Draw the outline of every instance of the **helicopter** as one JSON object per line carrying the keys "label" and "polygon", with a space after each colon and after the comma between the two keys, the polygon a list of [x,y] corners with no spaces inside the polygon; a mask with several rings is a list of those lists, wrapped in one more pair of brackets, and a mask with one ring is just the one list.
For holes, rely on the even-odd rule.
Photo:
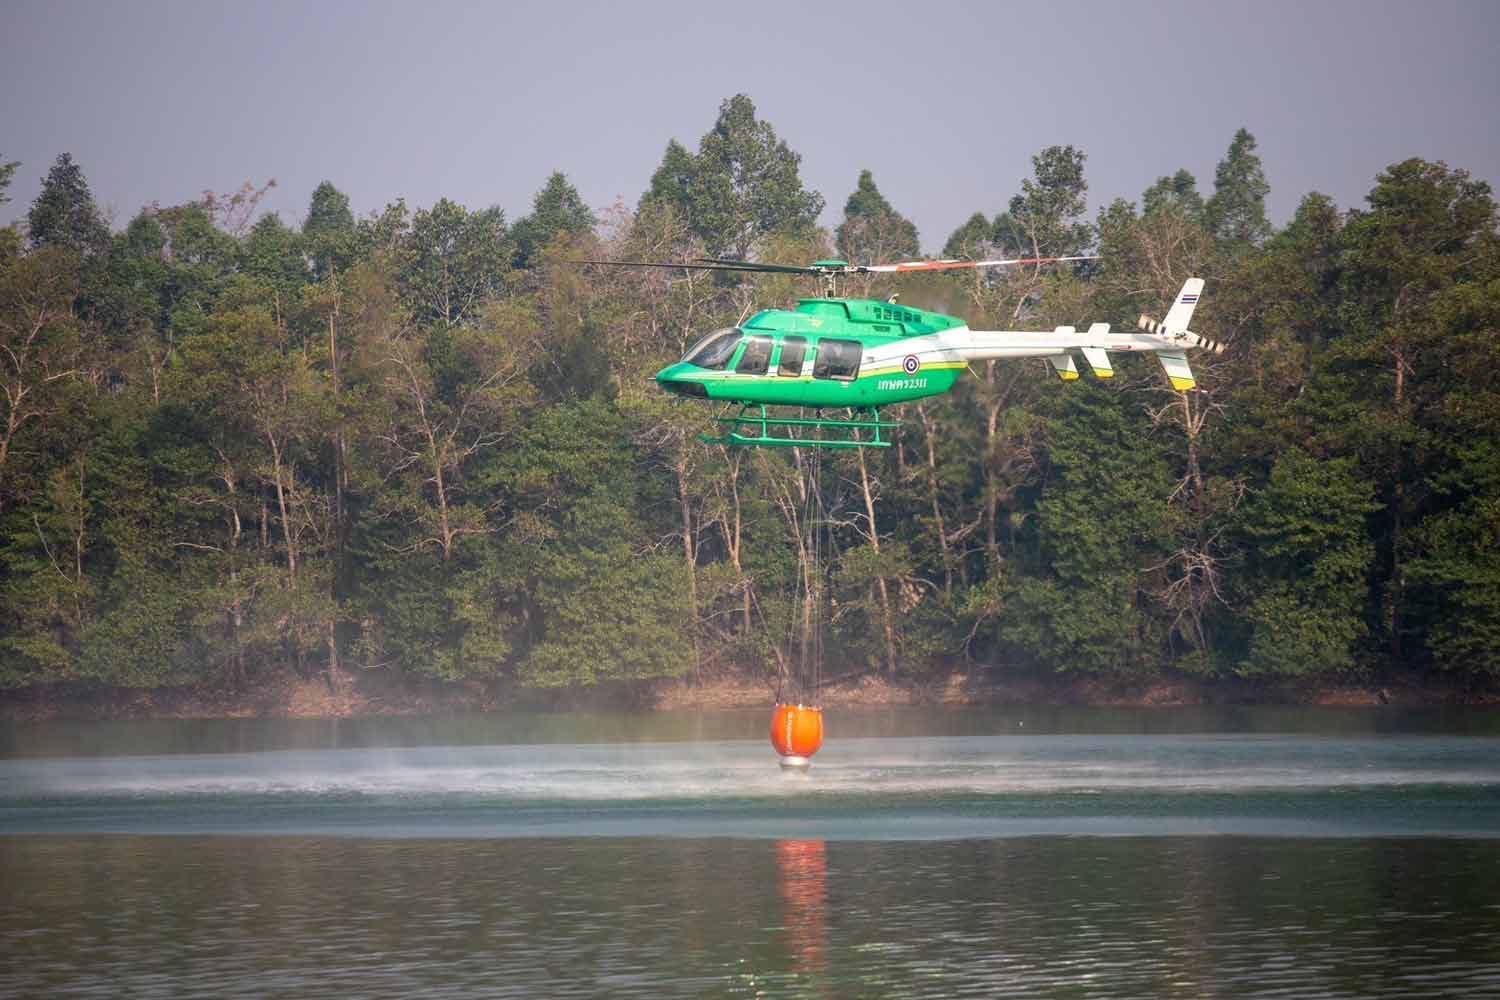
{"label": "helicopter", "polygon": [[[812,275],[823,279],[823,297],[802,299],[794,310],[761,310],[740,325],[711,332],[691,346],[680,360],[655,375],[659,387],[677,396],[731,404],[717,419],[724,433],[701,436],[706,443],[735,446],[782,446],[825,448],[890,447],[889,432],[901,424],[881,418],[882,407],[947,393],[973,362],[1041,356],[1063,381],[1079,379],[1075,350],[1097,378],[1113,377],[1109,351],[1154,353],[1174,390],[1191,391],[1196,384],[1185,350],[1223,351],[1223,346],[1190,330],[1188,325],[1202,293],[1203,278],[1188,277],[1161,323],[1142,314],[1133,333],[1112,333],[1110,324],[1096,321],[1081,333],[1073,326],[1058,326],[1052,331],[975,331],[959,318],[886,301],[837,297],[837,279],[846,275],[921,272],[1074,262],[1098,258],[1080,255],[975,261],[951,259],[866,265],[831,259],[800,266],[705,257],[683,262],[585,260],[579,264]],[[767,406],[794,407],[814,411],[814,417],[772,415]],[[850,410],[849,419],[824,418],[821,410]]]}
{"label": "helicopter", "polygon": [[[847,275],[936,271],[1074,262],[1098,258],[1080,255],[975,261],[952,259],[864,265],[829,259],[801,266],[704,257],[685,262],[581,260],[577,264],[810,275],[822,278],[824,296],[800,300],[795,310],[761,310],[739,325],[709,333],[691,346],[680,360],[655,374],[659,387],[677,396],[739,405],[738,412],[715,417],[723,434],[699,438],[714,445],[825,448],[890,447],[887,433],[901,424],[881,418],[880,408],[949,392],[973,362],[1041,356],[1064,381],[1079,379],[1076,350],[1096,377],[1112,378],[1111,351],[1155,353],[1175,391],[1191,391],[1197,385],[1185,353],[1192,347],[1222,353],[1223,346],[1187,328],[1205,286],[1202,277],[1188,277],[1162,322],[1141,315],[1135,333],[1111,333],[1110,324],[1096,321],[1083,333],[1068,325],[1046,332],[972,330],[959,318],[885,301],[838,297],[836,280]],[[806,771],[823,741],[820,653],[803,670],[814,678],[806,688],[811,704],[778,693],[769,736],[784,770]],[[821,507],[820,463],[814,460],[804,524],[816,568],[819,534],[829,522]],[[772,416],[767,406],[796,407],[815,416]],[[848,409],[850,419],[824,418],[825,409]],[[798,599],[820,607],[811,584]],[[805,579],[822,578],[815,567]]]}

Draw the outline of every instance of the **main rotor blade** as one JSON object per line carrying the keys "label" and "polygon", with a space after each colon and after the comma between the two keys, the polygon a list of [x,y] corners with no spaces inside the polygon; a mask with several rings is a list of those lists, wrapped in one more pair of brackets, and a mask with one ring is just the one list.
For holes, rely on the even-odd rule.
{"label": "main rotor blade", "polygon": [[980,261],[971,261],[951,259],[931,261],[918,261],[879,265],[861,265],[850,268],[861,272],[882,273],[899,273],[967,269],[1077,261],[1099,259],[1099,255],[1074,255],[1069,256],[1003,259]]}
{"label": "main rotor blade", "polygon": [[822,273],[820,269],[815,267],[751,262],[723,258],[701,257],[694,259],[702,263],[729,267],[734,269],[770,273],[781,273],[814,274]]}
{"label": "main rotor blade", "polygon": [[734,271],[762,273],[780,273],[813,274],[819,273],[816,269],[810,268],[702,258],[699,262],[659,262],[604,260],[571,260],[570,263],[626,267],[647,267],[701,270]]}

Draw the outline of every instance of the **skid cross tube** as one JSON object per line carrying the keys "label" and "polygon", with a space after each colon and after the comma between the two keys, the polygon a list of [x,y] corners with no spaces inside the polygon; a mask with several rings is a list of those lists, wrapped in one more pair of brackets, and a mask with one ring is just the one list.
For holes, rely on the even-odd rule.
{"label": "skid cross tube", "polygon": [[[882,436],[882,430],[899,428],[900,422],[881,420],[878,407],[859,411],[870,415],[864,419],[831,420],[819,417],[811,418],[775,417],[768,415],[764,404],[744,404],[734,416],[717,416],[715,422],[728,427],[724,437],[699,436],[705,443],[736,446],[758,446],[836,448],[889,447],[893,443]],[[774,436],[771,428],[812,428],[842,432],[844,436],[828,438],[805,438],[792,431],[792,436]],[[859,437],[861,429],[871,431],[869,438]]]}

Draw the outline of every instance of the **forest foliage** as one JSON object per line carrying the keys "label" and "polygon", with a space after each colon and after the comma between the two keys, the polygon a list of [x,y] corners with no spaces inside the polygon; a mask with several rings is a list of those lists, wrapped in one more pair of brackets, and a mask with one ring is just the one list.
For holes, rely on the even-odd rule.
{"label": "forest foliage", "polygon": [[[101,218],[80,165],[60,155],[23,222],[0,231],[0,687],[55,684],[247,686],[288,667],[337,679],[362,670],[551,687],[741,670],[762,675],[791,663],[809,456],[789,450],[731,450],[699,443],[711,410],[668,400],[648,378],[704,332],[818,292],[795,278],[579,267],[572,258],[677,259],[724,254],[799,263],[840,253],[870,263],[916,255],[919,234],[862,171],[834,232],[816,227],[825,199],[801,184],[798,157],[741,94],[726,101],[695,152],[673,139],[638,205],[591,209],[561,172],[545,180],[526,216],[443,201],[415,211],[399,200],[361,219],[331,182],[319,186],[299,227],[258,209],[257,188],[141,211],[120,230]],[[1070,146],[1042,149],[1013,191],[992,191],[944,245],[945,255],[1101,254],[1086,267],[848,281],[845,295],[905,300],[992,329],[1159,315],[1189,274],[1209,280],[1194,328],[1230,346],[1224,356],[1194,355],[1200,391],[1174,393],[1148,358],[1122,358],[1116,379],[1057,383],[1041,361],[982,365],[950,395],[900,407],[897,447],[825,457],[823,480],[837,514],[825,560],[827,668],[916,676],[964,661],[999,673],[1333,678],[1392,670],[1500,675],[1500,245],[1490,189],[1447,164],[1411,158],[1378,171],[1365,205],[1345,209],[1313,191],[1280,230],[1265,217],[1268,184],[1251,134],[1238,131],[1207,190],[1174,165],[1136,201],[1119,198],[1087,218],[1086,155]],[[0,202],[15,166],[0,166]]]}

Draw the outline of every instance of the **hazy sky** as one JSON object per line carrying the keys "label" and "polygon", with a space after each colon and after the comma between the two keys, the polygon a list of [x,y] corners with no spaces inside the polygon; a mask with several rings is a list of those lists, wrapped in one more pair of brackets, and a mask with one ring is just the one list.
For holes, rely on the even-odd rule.
{"label": "hazy sky", "polygon": [[973,212],[1002,209],[1041,147],[1071,143],[1086,152],[1091,202],[1138,196],[1156,177],[1186,166],[1209,194],[1216,165],[1240,125],[1257,136],[1271,187],[1270,214],[1283,223],[1305,192],[1322,189],[1343,206],[1359,205],[1382,167],[1411,156],[1442,159],[1494,184],[1500,181],[1500,1],[1145,3],[1068,2],[978,3],[489,3],[5,2],[0,12],[0,161],[22,160],[0,221],[24,215],[55,155],[71,151],[117,228],[151,201],[165,205],[274,178],[279,184],[265,204],[300,225],[313,187],[331,179],[362,216],[399,197],[420,208],[445,195],[474,209],[497,203],[516,219],[552,170],[563,169],[593,206],[636,202],[672,136],[694,149],[726,96],[744,91],[802,159],[803,182],[825,194],[832,223],[865,166],[894,206],[915,221],[930,252]]}

